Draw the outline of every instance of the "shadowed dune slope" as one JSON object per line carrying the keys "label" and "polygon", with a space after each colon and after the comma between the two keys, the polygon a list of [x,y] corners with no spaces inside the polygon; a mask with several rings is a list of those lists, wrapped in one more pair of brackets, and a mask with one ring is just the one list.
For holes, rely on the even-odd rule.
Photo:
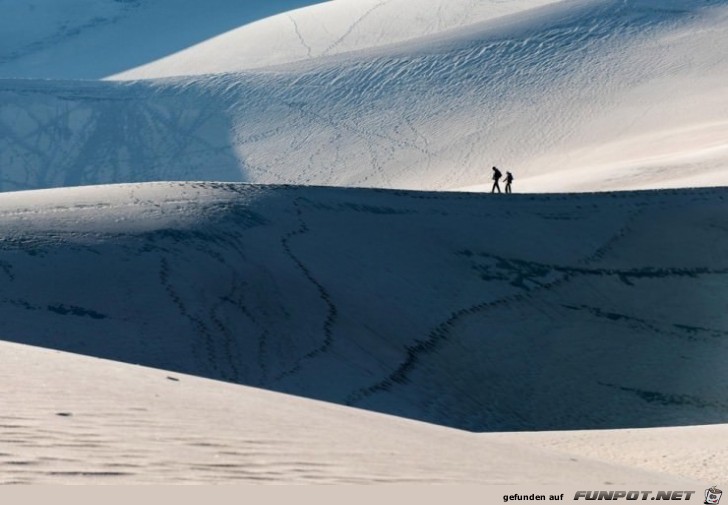
{"label": "shadowed dune slope", "polygon": [[155,183],[0,194],[0,334],[4,340],[58,349],[239,383],[476,431],[502,431],[663,426],[718,423],[728,420],[725,367],[728,345],[725,294],[728,284],[728,232],[724,220],[728,191],[716,189],[570,195],[496,195],[199,183]]}

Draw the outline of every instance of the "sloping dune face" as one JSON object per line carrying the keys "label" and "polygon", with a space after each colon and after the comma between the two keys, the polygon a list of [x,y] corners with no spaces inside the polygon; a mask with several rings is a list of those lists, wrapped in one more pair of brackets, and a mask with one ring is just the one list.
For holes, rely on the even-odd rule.
{"label": "sloping dune face", "polygon": [[64,350],[271,389],[474,431],[500,431],[638,427],[716,423],[728,420],[724,365],[728,335],[724,304],[728,263],[728,237],[724,221],[728,192],[717,189],[496,198],[471,194],[181,183],[163,183],[16,193],[0,197],[0,265],[5,278],[0,293],[0,332],[5,340]]}
{"label": "sloping dune face", "polygon": [[[602,485],[606,478],[615,485],[700,486],[707,478],[700,471],[652,473],[630,466],[601,463],[584,457],[543,450],[529,440],[526,444],[501,441],[503,433],[483,436],[374,413],[199,378],[0,341],[4,365],[0,370],[4,410],[0,415],[3,449],[0,455],[0,483],[5,484],[257,484],[280,483],[315,484],[457,484],[470,483],[502,485],[513,482],[513,474],[529,484],[568,485],[577,477],[582,484]],[[669,439],[695,437],[676,431]]]}
{"label": "sloping dune face", "polygon": [[420,0],[415,4],[407,0],[335,0],[287,12],[240,27],[169,56],[112,76],[111,79],[144,79],[186,75],[195,75],[233,72],[314,59],[391,45],[466,27],[477,23],[517,14],[545,5],[558,3],[559,0],[511,0],[504,2],[497,0]]}
{"label": "sloping dune face", "polygon": [[605,1],[564,2],[506,16],[417,41],[263,71],[133,83],[91,83],[9,80],[0,82],[0,190],[12,190],[119,182],[167,180],[212,180],[269,183],[314,184],[438,190],[481,186],[489,181],[489,166],[496,164],[515,172],[518,192],[569,191],[728,185],[726,132],[728,112],[728,1]]}
{"label": "sloping dune face", "polygon": [[307,0],[277,0],[273,2],[255,2],[231,0],[208,0],[201,2],[194,0],[9,0],[2,3],[2,16],[0,20],[0,78],[97,79],[135,67],[177,52],[240,26],[280,12],[315,3]]}

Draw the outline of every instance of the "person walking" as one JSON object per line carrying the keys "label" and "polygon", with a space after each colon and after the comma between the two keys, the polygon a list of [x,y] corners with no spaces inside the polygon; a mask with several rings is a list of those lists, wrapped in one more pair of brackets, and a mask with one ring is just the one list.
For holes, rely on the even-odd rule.
{"label": "person walking", "polygon": [[502,176],[502,174],[494,165],[492,168],[493,172],[492,179],[494,181],[491,193],[494,193],[497,189],[498,193],[502,193],[499,185],[499,181]]}
{"label": "person walking", "polygon": [[507,171],[506,174],[507,174],[505,179],[506,183],[505,189],[505,193],[512,193],[511,185],[514,178],[511,172]]}

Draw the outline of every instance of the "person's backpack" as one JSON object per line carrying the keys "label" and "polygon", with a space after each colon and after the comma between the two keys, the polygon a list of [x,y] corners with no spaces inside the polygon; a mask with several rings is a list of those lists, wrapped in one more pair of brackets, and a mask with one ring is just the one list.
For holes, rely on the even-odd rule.
{"label": "person's backpack", "polygon": [[502,176],[502,173],[496,168],[494,171],[493,179],[495,180],[499,180]]}

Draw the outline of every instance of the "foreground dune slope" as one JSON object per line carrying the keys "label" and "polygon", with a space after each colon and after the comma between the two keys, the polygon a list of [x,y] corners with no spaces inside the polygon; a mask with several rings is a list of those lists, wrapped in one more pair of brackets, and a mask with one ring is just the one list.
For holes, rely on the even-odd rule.
{"label": "foreground dune slope", "polygon": [[697,479],[643,471],[493,439],[485,440],[463,432],[199,378],[2,342],[0,348],[4,357],[0,377],[4,408],[0,418],[3,446],[0,455],[0,484],[45,484],[250,483],[402,483],[571,484],[576,480],[581,484],[610,485],[696,486]]}

